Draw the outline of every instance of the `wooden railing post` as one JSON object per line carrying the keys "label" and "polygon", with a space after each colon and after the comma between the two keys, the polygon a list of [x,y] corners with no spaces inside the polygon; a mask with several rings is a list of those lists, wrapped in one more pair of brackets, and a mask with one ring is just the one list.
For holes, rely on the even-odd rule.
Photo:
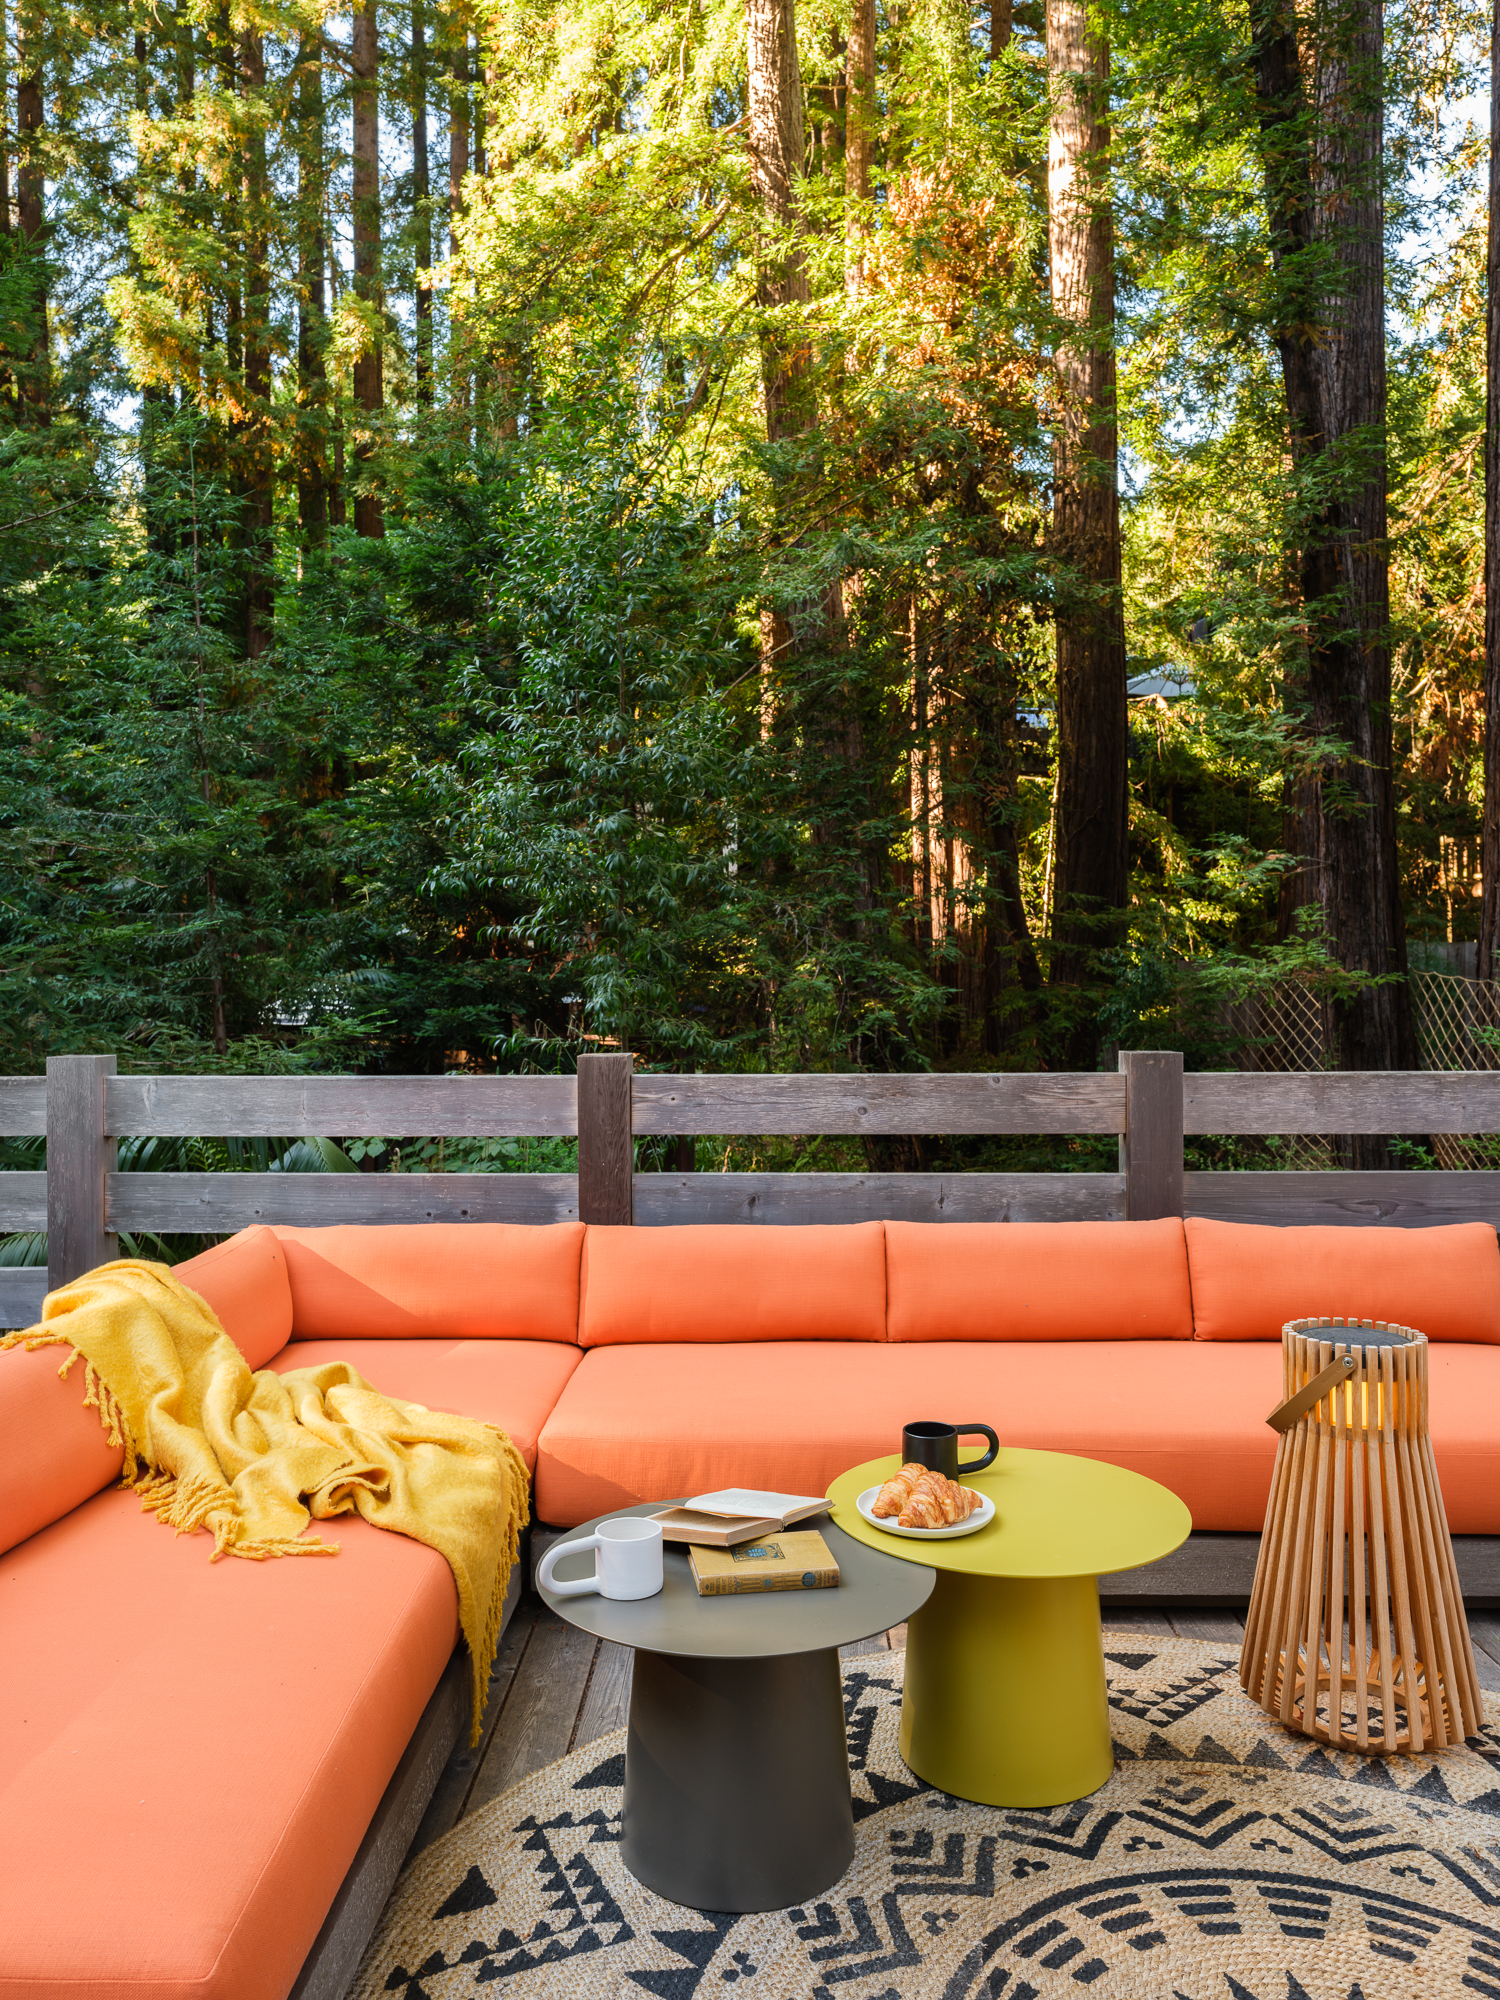
{"label": "wooden railing post", "polygon": [[633,1054],[584,1054],[578,1059],[577,1094],[578,1158],[578,1216],[590,1224],[630,1224],[633,1220],[634,1149],[632,1115]]}
{"label": "wooden railing post", "polygon": [[47,1058],[46,1118],[47,1160],[48,1286],[53,1290],[118,1255],[118,1238],[106,1228],[106,1177],[116,1166],[116,1141],[105,1134],[105,1086],[117,1068],[114,1055],[73,1055]]}
{"label": "wooden railing post", "polygon": [[1120,1166],[1126,1182],[1126,1217],[1135,1221],[1183,1215],[1183,1139],[1184,1121],[1183,1058],[1180,1052],[1148,1051],[1121,1051],[1118,1061],[1126,1080],[1126,1128],[1120,1139]]}

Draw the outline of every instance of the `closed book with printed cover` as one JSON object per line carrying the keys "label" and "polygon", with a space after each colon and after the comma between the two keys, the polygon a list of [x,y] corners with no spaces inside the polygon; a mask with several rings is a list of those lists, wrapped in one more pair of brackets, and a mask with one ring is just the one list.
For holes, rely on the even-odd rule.
{"label": "closed book with printed cover", "polygon": [[785,1532],[758,1541],[727,1548],[689,1545],[689,1557],[698,1595],[748,1594],[774,1591],[836,1587],[840,1581],[838,1564],[822,1535],[816,1531]]}

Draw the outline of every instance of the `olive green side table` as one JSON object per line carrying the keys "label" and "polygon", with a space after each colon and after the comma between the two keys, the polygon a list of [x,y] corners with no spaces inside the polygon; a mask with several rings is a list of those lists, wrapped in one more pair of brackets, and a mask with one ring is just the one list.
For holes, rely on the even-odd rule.
{"label": "olive green side table", "polygon": [[1178,1547],[1192,1529],[1184,1502],[1153,1480],[1109,1464],[1066,1454],[1005,1448],[991,1467],[963,1479],[995,1502],[996,1519],[970,1536],[932,1541],[894,1537],[867,1523],[854,1506],[858,1494],[893,1474],[900,1458],[880,1458],[846,1472],[829,1489],[832,1518],[846,1533],[871,1547],[934,1568],[938,1578],[931,1596],[910,1621],[899,1748],[912,1772],[952,1796],[997,1806],[1040,1807],[1071,1801],[1097,1789],[1112,1772],[1112,1756],[1097,1587],[1098,1575],[1151,1563]]}

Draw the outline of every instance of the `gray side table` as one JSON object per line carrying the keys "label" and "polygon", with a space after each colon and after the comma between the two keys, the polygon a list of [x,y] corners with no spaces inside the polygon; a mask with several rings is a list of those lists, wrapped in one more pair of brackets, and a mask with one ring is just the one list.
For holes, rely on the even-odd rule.
{"label": "gray side table", "polygon": [[[544,1599],[565,1621],[636,1651],[628,1725],[622,1854],[631,1874],[667,1900],[699,1909],[741,1913],[801,1904],[836,1883],[852,1861],[855,1840],[837,1648],[900,1623],[924,1605],[934,1586],[934,1570],[869,1549],[822,1517],[813,1522],[834,1552],[842,1576],[838,1588],[699,1598],[684,1548],[666,1544],[664,1590],[654,1598],[620,1603],[594,1595]],[[592,1574],[593,1550],[559,1558],[554,1576],[565,1583]],[[649,1514],[672,1502],[656,1501],[598,1518]],[[573,1532],[584,1537],[598,1524],[592,1520]]]}

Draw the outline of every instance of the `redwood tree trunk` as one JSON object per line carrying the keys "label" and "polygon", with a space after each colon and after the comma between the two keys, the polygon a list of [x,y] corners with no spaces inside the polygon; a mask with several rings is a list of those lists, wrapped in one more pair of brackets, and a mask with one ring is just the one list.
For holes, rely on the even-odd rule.
{"label": "redwood tree trunk", "polygon": [[[804,124],[802,86],[796,46],[794,0],[748,0],[748,105],[753,191],[760,210],[761,234],[757,262],[757,304],[769,313],[808,302],[810,289],[801,239],[803,220],[798,197],[804,162]],[[806,428],[814,416],[810,357],[799,331],[776,320],[768,323],[760,339],[768,440],[774,443]]]}
{"label": "redwood tree trunk", "polygon": [[[1288,420],[1288,444],[1294,468],[1304,475],[1325,444],[1317,356],[1317,327],[1321,314],[1318,249],[1314,242],[1311,149],[1293,0],[1252,0],[1252,56],[1268,227],[1276,289],[1274,336],[1280,360]],[[1282,879],[1277,934],[1289,936],[1298,910],[1308,903],[1322,904],[1323,860],[1318,777],[1308,768],[1290,768],[1284,782],[1283,846],[1298,859],[1296,869]],[[1287,555],[1288,584],[1306,602],[1322,601],[1332,587],[1324,535],[1302,531]],[[1284,705],[1300,737],[1307,737],[1310,723],[1306,669],[1287,668]]]}
{"label": "redwood tree trunk", "polygon": [[1485,500],[1485,712],[1481,922],[1476,970],[1480,979],[1494,979],[1500,946],[1500,10],[1492,16],[1491,57],[1491,142],[1489,167],[1486,344],[1486,420],[1484,454]]}
{"label": "redwood tree trunk", "polygon": [[[450,56],[449,183],[449,257],[456,260],[459,255],[464,201],[464,185],[470,166],[469,77],[470,67],[467,31],[458,20],[453,25],[453,43]],[[453,293],[450,287],[449,342],[452,359],[451,392],[456,407],[464,408],[468,400],[469,377],[459,358],[459,339],[451,308]]]}
{"label": "redwood tree trunk", "polygon": [[[353,16],[352,218],[353,226],[354,288],[358,296],[377,312],[381,309],[378,123],[378,58],[376,0],[364,0]],[[383,345],[378,333],[362,351],[353,368],[353,399],[367,422],[355,451],[362,468],[367,467],[373,449],[369,423],[383,408]],[[354,502],[355,533],[368,539],[384,534],[381,502],[362,477]]]}
{"label": "redwood tree trunk", "polygon": [[[1312,97],[1305,96],[1292,0],[1259,0],[1252,22],[1267,205],[1278,292],[1277,321],[1292,460],[1300,477],[1299,580],[1307,636],[1305,680],[1289,677],[1288,706],[1308,740],[1334,740],[1345,748],[1288,781],[1287,833],[1300,867],[1284,898],[1284,917],[1299,902],[1316,902],[1341,964],[1376,976],[1405,975],[1406,961],[1396,830],[1391,717],[1385,451],[1386,385],[1384,299],[1380,0],[1344,0],[1322,11],[1312,27]],[[1417,1055],[1408,986],[1400,977],[1332,1005],[1331,1020],[1341,1066],[1352,1069],[1415,1068]],[[1341,1139],[1340,1155],[1348,1165],[1370,1169],[1392,1165],[1388,1142],[1377,1135]]]}
{"label": "redwood tree trunk", "polygon": [[[1075,984],[1087,975],[1091,952],[1118,937],[1118,913],[1127,900],[1127,717],[1115,398],[1113,234],[1107,187],[1107,45],[1089,22],[1085,0],[1048,0],[1047,31],[1052,100],[1049,154],[1049,237],[1052,309],[1062,323],[1056,357],[1060,409],[1055,441],[1054,545],[1061,569],[1056,615],[1057,739],[1058,768],[1053,899],[1054,981]],[[1093,1067],[1096,1039],[1090,1026],[1079,1026],[1069,1056],[1075,1066]]]}
{"label": "redwood tree trunk", "polygon": [[21,397],[33,422],[46,423],[50,416],[50,358],[46,267],[45,170],[42,152],[43,110],[44,13],[34,0],[18,16],[18,75],[17,98],[18,153],[17,176],[17,233],[29,253],[32,274],[29,289],[30,329],[19,373]]}
{"label": "redwood tree trunk", "polygon": [[[269,193],[264,130],[253,118],[246,144],[245,204],[246,224],[246,264],[244,294],[244,353],[247,418],[245,448],[246,653],[252,659],[264,653],[270,641],[273,610],[272,534],[274,493],[271,430],[271,357],[270,348]],[[264,93],[266,78],[263,38],[249,30],[241,38],[241,78],[247,99]]]}
{"label": "redwood tree trunk", "polygon": [[875,81],[876,63],[876,14],[874,0],[852,0],[846,55],[845,140],[846,247],[846,288],[853,294],[862,289],[864,277],[864,242],[870,223],[869,206],[876,125]]}
{"label": "redwood tree trunk", "polygon": [[416,330],[416,380],[418,404],[426,408],[432,404],[432,326],[430,173],[428,151],[427,82],[427,55],[423,0],[412,0],[411,33],[411,68],[414,193],[414,239]]}
{"label": "redwood tree trunk", "polygon": [[[12,230],[10,152],[12,136],[8,130],[0,129],[0,235],[8,237]],[[0,122],[0,128],[9,125],[8,110],[10,97],[9,28],[6,0],[0,0],[0,101],[7,109],[7,114]]]}
{"label": "redwood tree trunk", "polygon": [[[1309,583],[1326,574],[1334,591],[1312,610],[1314,637],[1309,663],[1310,722],[1318,734],[1349,746],[1320,773],[1324,907],[1341,963],[1354,970],[1400,977],[1395,984],[1370,987],[1335,1008],[1342,1067],[1371,1070],[1416,1067],[1399,879],[1392,751],[1385,433],[1386,386],[1382,162],[1382,8],[1379,0],[1346,0],[1318,39],[1314,107],[1314,229],[1336,274],[1317,352],[1323,430],[1336,478]],[[1386,1145],[1379,1139],[1353,1143],[1355,1165],[1384,1164]]]}
{"label": "redwood tree trunk", "polygon": [[298,235],[297,451],[299,524],[304,548],[315,551],[327,545],[329,522],[326,350],[326,280],[323,57],[321,35],[308,29],[299,41],[297,85]]}

